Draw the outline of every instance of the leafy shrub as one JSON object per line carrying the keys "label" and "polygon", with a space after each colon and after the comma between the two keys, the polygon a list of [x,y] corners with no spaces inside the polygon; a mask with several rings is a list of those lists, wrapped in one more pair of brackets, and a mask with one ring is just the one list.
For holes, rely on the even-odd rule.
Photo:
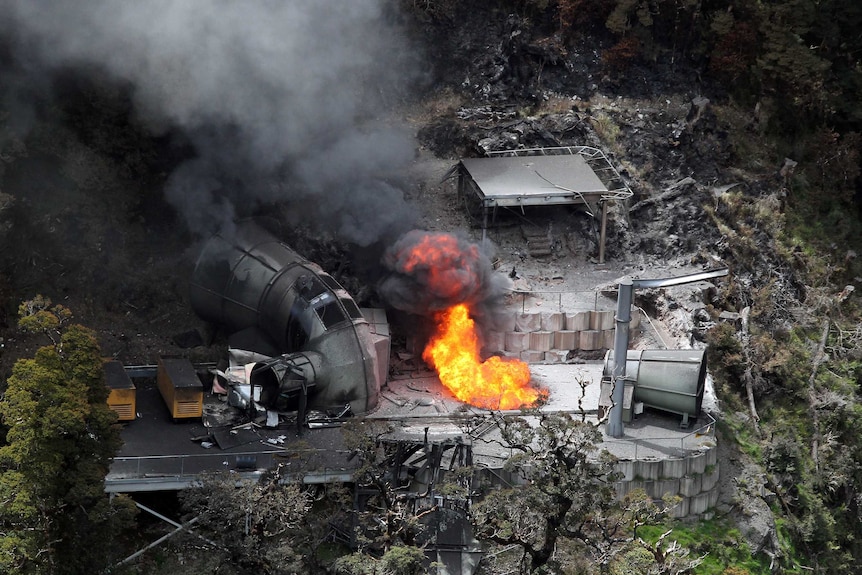
{"label": "leafy shrub", "polygon": [[641,47],[640,42],[635,36],[630,35],[624,37],[620,40],[612,47],[605,51],[602,57],[602,62],[605,68],[610,72],[614,72],[618,73],[629,68],[639,55]]}

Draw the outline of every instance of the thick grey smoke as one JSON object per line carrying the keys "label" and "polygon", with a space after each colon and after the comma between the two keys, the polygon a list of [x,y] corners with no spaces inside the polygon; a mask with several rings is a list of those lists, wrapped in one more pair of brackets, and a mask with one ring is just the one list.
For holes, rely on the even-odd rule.
{"label": "thick grey smoke", "polygon": [[292,198],[303,208],[296,218],[306,224],[311,216],[328,230],[363,246],[400,231],[411,220],[395,177],[412,157],[413,141],[401,127],[383,129],[375,116],[414,78],[410,71],[418,68],[390,13],[393,4],[384,0],[148,0],[136,2],[117,0],[58,1],[54,0],[8,0],[0,6],[0,30],[17,39],[16,54],[42,73],[71,66],[106,74],[131,86],[137,114],[153,131],[180,129],[192,142],[196,156],[170,176],[167,192],[168,200],[184,214],[193,232],[211,232],[238,212],[262,204]]}
{"label": "thick grey smoke", "polygon": [[467,303],[474,319],[485,327],[492,327],[496,319],[493,314],[499,309],[500,299],[506,294],[509,282],[507,277],[494,271],[491,260],[490,243],[484,247],[460,236],[446,233],[413,230],[401,237],[384,255],[383,262],[389,273],[378,285],[379,292],[394,308],[415,314],[428,316],[457,304]]}

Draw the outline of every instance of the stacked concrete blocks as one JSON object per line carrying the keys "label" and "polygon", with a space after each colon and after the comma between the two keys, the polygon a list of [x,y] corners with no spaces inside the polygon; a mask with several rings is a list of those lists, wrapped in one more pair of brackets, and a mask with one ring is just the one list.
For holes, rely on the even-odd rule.
{"label": "stacked concrete blocks", "polygon": [[554,331],[554,339],[553,348],[559,350],[572,350],[576,349],[579,342],[579,332],[570,330]]}
{"label": "stacked concrete blocks", "polygon": [[[500,332],[490,334],[484,343],[485,352],[519,358],[530,363],[563,363],[567,361],[570,352],[579,350],[590,351],[613,349],[615,329],[615,310],[586,310],[576,312],[520,311],[507,315],[501,319]],[[633,311],[631,327],[639,325],[638,314]]]}
{"label": "stacked concrete blocks", "polygon": [[541,328],[543,331],[556,332],[565,329],[565,315],[561,312],[541,312]]}
{"label": "stacked concrete blocks", "polygon": [[530,334],[526,332],[509,332],[505,334],[505,351],[517,353],[528,350],[530,341]]}
{"label": "stacked concrete blocks", "polygon": [[682,457],[676,457],[636,460],[619,460],[615,465],[622,478],[615,484],[617,497],[621,499],[636,489],[643,489],[649,497],[657,501],[668,495],[680,497],[680,503],[670,511],[673,517],[680,518],[692,515],[701,515],[717,504],[719,493],[718,482],[720,475],[717,459],[717,448],[713,446],[701,451],[697,451]]}
{"label": "stacked concrete blocks", "polygon": [[545,352],[552,349],[554,341],[554,332],[548,331],[534,331],[529,333],[529,349],[536,351]]}

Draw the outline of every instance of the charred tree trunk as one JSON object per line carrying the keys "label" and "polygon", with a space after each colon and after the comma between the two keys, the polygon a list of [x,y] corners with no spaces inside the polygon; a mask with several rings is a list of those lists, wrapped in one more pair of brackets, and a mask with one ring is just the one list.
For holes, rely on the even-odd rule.
{"label": "charred tree trunk", "polygon": [[826,357],[824,352],[829,333],[831,322],[829,318],[823,321],[820,340],[812,361],[812,369],[808,383],[808,394],[809,410],[811,414],[813,425],[813,433],[811,449],[812,457],[815,467],[815,473],[819,478],[820,472],[819,447],[821,434],[820,433],[819,413],[815,406],[816,398],[816,376],[820,366]]}
{"label": "charred tree trunk", "polygon": [[539,568],[547,564],[553,555],[556,549],[557,542],[567,514],[574,503],[569,499],[563,498],[558,498],[558,512],[552,516],[548,516],[545,527],[545,535],[542,546],[536,549],[530,548],[527,550],[531,560],[530,571],[534,572]]}
{"label": "charred tree trunk", "polygon": [[754,361],[751,354],[748,329],[750,308],[746,307],[741,313],[742,325],[741,342],[746,362],[746,368],[743,375],[749,409],[754,429],[758,437],[762,438],[761,431],[759,425],[759,416],[756,409],[754,394],[754,383],[757,376],[754,371]]}

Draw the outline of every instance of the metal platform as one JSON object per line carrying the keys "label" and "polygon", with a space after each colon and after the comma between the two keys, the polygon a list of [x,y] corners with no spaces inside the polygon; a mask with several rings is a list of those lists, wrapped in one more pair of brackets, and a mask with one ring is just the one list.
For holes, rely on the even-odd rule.
{"label": "metal platform", "polygon": [[[291,480],[312,483],[350,481],[356,462],[345,449],[339,427],[298,430],[295,424],[283,424],[275,430],[252,424],[239,427],[206,428],[201,421],[173,422],[153,379],[139,378],[136,382],[138,393],[138,417],[123,427],[124,446],[113,462],[105,482],[107,492],[135,492],[185,489],[203,472],[226,470],[245,477],[259,474],[280,465]],[[392,438],[415,442],[441,443],[455,441],[472,443],[474,462],[492,469],[502,466],[509,453],[490,441],[474,441],[476,430],[467,428],[466,421],[489,413],[457,401],[432,372],[422,371],[393,378],[384,387],[379,408],[365,417],[386,422],[393,428]],[[620,459],[651,459],[680,456],[701,449],[705,442],[713,441],[711,417],[688,429],[680,429],[678,416],[648,410],[626,425],[624,439],[607,438],[601,446]],[[603,361],[578,364],[531,365],[532,382],[550,393],[542,412],[568,412],[596,424]],[[205,391],[205,410],[224,409],[224,403],[214,394]],[[488,440],[496,431],[490,427],[482,431],[483,438]]]}
{"label": "metal platform", "polygon": [[[201,420],[174,422],[160,395],[154,380],[140,377],[137,381],[137,418],[124,426],[121,434],[124,444],[112,464],[105,481],[106,491],[127,493],[143,491],[177,490],[187,488],[203,472],[228,471],[244,476],[253,476],[280,465],[286,468],[296,481],[315,483],[330,481],[345,481],[351,478],[353,466],[343,448],[339,429],[329,428],[310,430],[305,428],[301,435],[295,425],[286,424],[272,430],[253,424],[238,427],[230,425],[207,429]],[[204,410],[225,409],[224,402],[207,390],[204,400]]]}

